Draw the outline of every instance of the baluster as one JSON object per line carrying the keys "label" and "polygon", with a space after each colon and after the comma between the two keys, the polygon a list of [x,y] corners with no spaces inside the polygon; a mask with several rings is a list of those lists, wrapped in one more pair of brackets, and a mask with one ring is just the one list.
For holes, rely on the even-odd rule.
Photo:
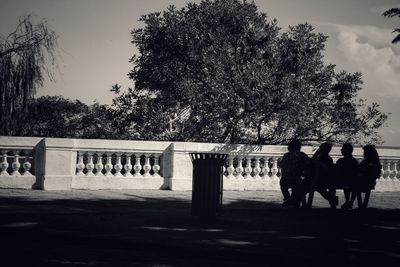
{"label": "baluster", "polygon": [[244,177],[242,175],[244,168],[243,169],[243,164],[242,160],[238,155],[237,160],[238,158],[238,164],[236,168],[236,178],[239,179],[243,179]]}
{"label": "baluster", "polygon": [[160,169],[159,160],[160,154],[155,154],[153,155],[154,159],[154,163],[152,167],[153,171],[154,172],[152,177],[155,178],[161,178],[160,174],[159,173]]}
{"label": "baluster", "polygon": [[123,166],[121,162],[121,159],[122,153],[115,153],[116,155],[116,162],[114,167],[115,171],[115,172],[114,176],[118,176],[118,177],[122,176],[121,172],[123,168]]}
{"label": "baluster", "polygon": [[277,166],[278,170],[277,175],[279,179],[282,177],[282,172],[281,163],[280,165],[281,158],[278,158],[277,161]]}
{"label": "baluster", "polygon": [[390,177],[391,179],[395,179],[397,175],[398,170],[397,169],[396,162],[397,164],[396,160],[392,160],[391,163],[392,169],[391,167]]}
{"label": "baluster", "polygon": [[8,156],[6,151],[2,150],[1,152],[2,156],[2,160],[0,164],[1,173],[0,174],[2,176],[7,176],[10,174],[7,171],[7,170],[9,166],[9,164],[7,160]]}
{"label": "baluster", "polygon": [[278,166],[277,166],[278,161],[276,157],[274,157],[272,158],[272,162],[271,175],[272,173],[271,179],[274,180],[279,180],[279,177],[277,176],[278,170]]}
{"label": "baluster", "polygon": [[383,160],[383,165],[382,163],[384,171],[382,176],[383,176],[384,179],[387,179],[389,177],[390,173],[390,162],[387,160]]}
{"label": "baluster", "polygon": [[396,164],[397,168],[396,167],[397,172],[396,177],[398,179],[400,179],[400,160],[396,160]]}
{"label": "baluster", "polygon": [[277,163],[278,169],[278,173],[276,175],[278,176],[279,180],[282,178],[282,169],[280,160],[282,160],[280,157],[278,160],[278,165]]}
{"label": "baluster", "polygon": [[254,179],[261,179],[260,175],[259,175],[261,171],[260,162],[260,157],[255,157],[255,166],[253,170],[254,174]]}
{"label": "baluster", "polygon": [[145,163],[143,167],[144,172],[143,177],[148,178],[153,177],[150,174],[151,167],[150,160],[150,156],[149,154],[145,154]]}
{"label": "baluster", "polygon": [[95,165],[96,171],[96,176],[104,176],[104,173],[103,175],[102,171],[104,167],[102,160],[102,158],[103,154],[100,152],[95,153],[97,154],[97,161]]}
{"label": "baluster", "polygon": [[135,164],[133,168],[135,172],[133,177],[137,178],[141,178],[143,176],[140,173],[140,172],[142,168],[141,164],[140,163],[140,156],[142,155],[138,154],[135,154]]}
{"label": "baluster", "polygon": [[386,161],[387,163],[387,171],[386,169],[387,173],[387,177],[385,178],[390,179],[391,177],[392,165],[392,161],[387,159]]}
{"label": "baluster", "polygon": [[84,176],[83,169],[84,171],[85,166],[83,160],[84,152],[78,152],[78,162],[76,166],[77,171],[76,175],[79,176]]}
{"label": "baluster", "polygon": [[251,159],[252,158],[248,157],[246,159],[246,166],[244,170],[245,171],[245,175],[244,177],[245,179],[249,179],[252,178],[251,175],[252,170],[251,163]]}
{"label": "baluster", "polygon": [[234,175],[233,174],[235,170],[234,165],[234,156],[230,155],[228,159],[228,165],[227,172],[228,174],[226,178],[229,179],[233,179],[234,177]]}
{"label": "baluster", "polygon": [[389,179],[392,178],[392,165],[393,161],[391,160],[387,160],[388,168],[387,166],[388,170],[388,174],[387,178]]}
{"label": "baluster", "polygon": [[93,152],[87,152],[88,161],[86,165],[86,169],[87,171],[86,176],[94,176],[93,170],[94,170],[93,156]]}
{"label": "baluster", "polygon": [[263,158],[264,160],[264,165],[262,169],[263,175],[264,180],[265,178],[269,178],[269,174],[270,170],[269,165],[269,159],[267,158]]}
{"label": "baluster", "polygon": [[126,164],[124,166],[125,172],[124,176],[127,177],[132,177],[131,171],[132,169],[131,158],[131,154],[126,153],[125,155],[126,157]]}
{"label": "baluster", "polygon": [[25,151],[25,160],[23,164],[22,165],[24,171],[22,175],[25,176],[32,175],[30,171],[31,167],[30,159],[30,155],[31,151]]}
{"label": "baluster", "polygon": [[11,165],[11,166],[13,170],[13,173],[12,171],[11,175],[16,176],[20,176],[19,169],[21,166],[20,162],[19,161],[19,151],[15,151],[14,154],[14,159]]}
{"label": "baluster", "polygon": [[381,159],[380,164],[381,162],[381,173],[379,178],[378,179],[382,180],[383,179],[384,171],[385,171],[384,168],[384,163]]}
{"label": "baluster", "polygon": [[113,167],[112,162],[112,154],[110,153],[106,153],[106,159],[107,157],[105,167],[106,173],[105,171],[105,176],[109,176],[108,177],[112,176],[112,171]]}

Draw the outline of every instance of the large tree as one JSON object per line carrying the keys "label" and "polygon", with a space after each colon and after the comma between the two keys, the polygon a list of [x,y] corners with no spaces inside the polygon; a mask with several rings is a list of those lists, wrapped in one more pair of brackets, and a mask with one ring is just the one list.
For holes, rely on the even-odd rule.
{"label": "large tree", "polygon": [[18,25],[14,31],[8,35],[0,35],[0,135],[20,135],[22,131],[22,122],[27,112],[28,101],[32,98],[38,86],[42,86],[44,73],[52,74],[47,66],[47,62],[53,65],[55,58],[53,53],[57,45],[57,35],[48,26],[45,20],[33,24],[31,16],[24,16],[20,20]]}
{"label": "large tree", "polygon": [[291,27],[285,32],[281,32],[275,20],[268,20],[266,14],[257,11],[256,5],[252,2],[233,0],[205,0],[198,4],[190,3],[180,10],[172,6],[162,13],[152,13],[141,17],[144,27],[133,31],[133,44],[137,46],[139,53],[131,58],[134,68],[128,75],[134,82],[134,87],[122,93],[117,86],[114,90],[118,95],[114,100],[114,109],[118,113],[119,123],[126,133],[133,132],[145,139],[165,139],[172,140],[269,144],[284,143],[294,138],[310,141],[335,140],[339,141],[364,139],[377,140],[376,130],[386,121],[386,114],[379,111],[377,103],[368,107],[356,97],[362,83],[360,73],[335,72],[335,65],[324,65],[322,54],[327,37],[315,31],[310,24],[302,24]]}
{"label": "large tree", "polygon": [[[393,17],[400,17],[400,8],[393,8],[386,10],[382,15],[386,17],[392,18]],[[393,33],[397,33],[396,37],[392,40],[392,43],[395,43],[400,42],[400,28],[395,28],[393,31]]]}

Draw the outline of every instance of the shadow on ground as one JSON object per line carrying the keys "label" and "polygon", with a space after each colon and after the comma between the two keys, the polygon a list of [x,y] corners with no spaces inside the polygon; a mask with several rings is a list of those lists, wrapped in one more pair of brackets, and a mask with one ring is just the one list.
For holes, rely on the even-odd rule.
{"label": "shadow on ground", "polygon": [[331,266],[341,264],[375,264],[394,265],[400,263],[400,210],[369,209],[364,211],[353,210],[349,211],[316,208],[309,210],[283,210],[278,203],[267,203],[254,200],[245,200],[231,201],[223,205],[223,213],[216,222],[205,224],[192,219],[190,215],[191,204],[188,200],[170,197],[166,199],[139,197],[131,194],[129,199],[59,200],[36,200],[20,198],[0,198],[0,223],[2,266],[20,265],[25,266],[265,266],[310,265]]}

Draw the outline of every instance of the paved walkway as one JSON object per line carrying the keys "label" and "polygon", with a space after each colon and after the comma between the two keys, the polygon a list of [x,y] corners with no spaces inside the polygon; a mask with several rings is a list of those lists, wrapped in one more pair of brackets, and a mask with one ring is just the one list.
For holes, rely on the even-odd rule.
{"label": "paved walkway", "polygon": [[364,211],[354,210],[347,211],[330,209],[328,204],[317,193],[312,210],[290,210],[281,208],[281,193],[273,191],[224,192],[223,214],[216,222],[205,224],[192,219],[190,215],[191,203],[191,192],[154,191],[147,190],[57,191],[15,190],[0,189],[0,222],[1,266],[267,266],[308,265],[331,266],[370,263],[397,267],[400,261],[400,192],[373,192],[370,201],[370,208]]}

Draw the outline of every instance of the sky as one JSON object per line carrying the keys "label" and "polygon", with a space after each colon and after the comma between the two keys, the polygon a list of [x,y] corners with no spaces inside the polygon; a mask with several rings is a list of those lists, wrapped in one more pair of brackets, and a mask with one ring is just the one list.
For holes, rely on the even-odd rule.
{"label": "sky", "polygon": [[[112,100],[111,86],[117,83],[125,88],[133,86],[133,82],[127,78],[127,73],[133,68],[129,60],[137,51],[131,42],[131,30],[144,26],[138,20],[142,14],[164,10],[171,4],[179,8],[185,6],[188,0],[10,0],[0,0],[0,34],[7,35],[16,27],[19,17],[25,14],[33,14],[35,20],[46,19],[49,25],[59,35],[58,68],[54,74],[54,81],[46,79],[43,88],[39,88],[37,95],[61,95],[67,98],[80,100],[90,105],[95,101],[104,104],[110,104]],[[325,54],[325,64],[335,64],[338,71],[362,72],[364,84],[359,96],[366,99],[367,103],[377,102],[383,111],[391,114],[386,125],[380,131],[385,146],[400,146],[400,44],[390,44],[395,35],[391,31],[396,27],[400,27],[400,18],[386,18],[381,15],[384,11],[392,7],[400,7],[400,0],[255,0],[259,11],[267,14],[270,19],[276,18],[283,32],[291,25],[307,22],[311,23],[317,31],[328,36]],[[199,2],[199,0],[192,0],[189,2]]]}

